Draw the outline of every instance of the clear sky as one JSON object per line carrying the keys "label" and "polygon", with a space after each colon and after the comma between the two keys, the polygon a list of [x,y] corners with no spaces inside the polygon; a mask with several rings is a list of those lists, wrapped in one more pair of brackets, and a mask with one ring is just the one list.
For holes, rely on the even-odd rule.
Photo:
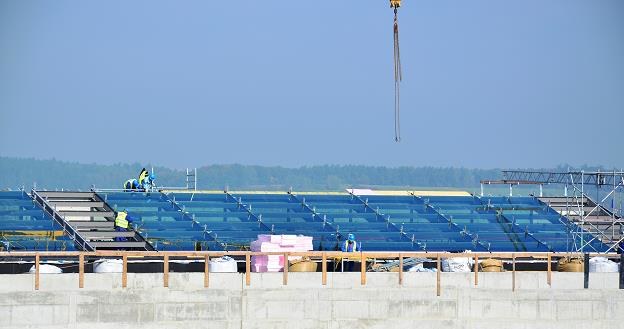
{"label": "clear sky", "polygon": [[228,163],[293,166],[324,164],[357,164],[395,166],[546,167],[563,163],[624,167],[624,0],[404,0],[399,13],[404,80],[402,92],[402,143],[393,141],[392,13],[387,0],[278,1],[268,0],[207,1],[42,1],[0,0],[0,155],[104,163],[139,161],[179,168]]}

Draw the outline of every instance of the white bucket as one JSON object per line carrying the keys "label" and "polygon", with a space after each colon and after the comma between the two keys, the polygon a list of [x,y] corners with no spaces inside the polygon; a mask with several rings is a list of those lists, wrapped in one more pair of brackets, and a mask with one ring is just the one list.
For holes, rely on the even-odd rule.
{"label": "white bucket", "polygon": [[121,273],[123,270],[123,261],[120,259],[101,259],[95,261],[93,267],[93,273]]}
{"label": "white bucket", "polygon": [[218,258],[211,259],[209,263],[209,271],[215,273],[233,273],[237,272],[237,263],[233,258],[226,256]]}
{"label": "white bucket", "polygon": [[[56,266],[47,264],[40,264],[39,269],[40,274],[59,274],[63,272],[62,269]],[[29,273],[35,273],[36,271],[36,266],[34,265],[29,269]]]}

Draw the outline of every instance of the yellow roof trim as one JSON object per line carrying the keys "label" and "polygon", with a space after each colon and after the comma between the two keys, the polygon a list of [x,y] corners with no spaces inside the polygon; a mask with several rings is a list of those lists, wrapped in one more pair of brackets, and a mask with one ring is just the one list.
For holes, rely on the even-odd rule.
{"label": "yellow roof trim", "polygon": [[470,192],[464,191],[411,191],[410,195],[411,194],[412,194],[416,196],[471,196]]}
{"label": "yellow roof trim", "polygon": [[[412,196],[410,195],[419,196],[471,196],[470,192],[457,190],[456,191],[434,190],[416,190],[412,191],[408,190],[371,190],[369,194],[365,192],[358,195],[371,195],[394,196]],[[217,190],[163,190],[160,192],[167,193],[215,194],[223,194],[225,191]],[[296,195],[348,195],[348,192],[330,191],[304,191],[306,192],[293,191],[292,193]],[[281,191],[238,191],[227,191],[232,194],[262,194],[285,195],[289,192]]]}

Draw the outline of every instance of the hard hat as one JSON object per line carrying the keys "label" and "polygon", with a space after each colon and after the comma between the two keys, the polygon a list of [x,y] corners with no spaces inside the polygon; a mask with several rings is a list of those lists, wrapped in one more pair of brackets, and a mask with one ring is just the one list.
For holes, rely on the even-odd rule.
{"label": "hard hat", "polygon": [[349,233],[347,239],[353,241],[355,240],[355,238],[354,234]]}
{"label": "hard hat", "polygon": [[149,175],[149,179],[152,181],[156,179],[156,175],[152,173]]}

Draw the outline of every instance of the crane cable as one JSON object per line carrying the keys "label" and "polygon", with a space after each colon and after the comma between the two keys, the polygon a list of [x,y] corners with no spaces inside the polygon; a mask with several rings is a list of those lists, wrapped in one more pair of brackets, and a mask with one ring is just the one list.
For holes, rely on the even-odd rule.
{"label": "crane cable", "polygon": [[399,40],[399,35],[398,20],[397,13],[398,5],[393,5],[394,11],[394,25],[393,29],[394,39],[394,69],[395,91],[394,99],[395,121],[395,142],[400,142],[401,137],[400,136],[400,83],[402,80],[402,74],[400,57]]}

